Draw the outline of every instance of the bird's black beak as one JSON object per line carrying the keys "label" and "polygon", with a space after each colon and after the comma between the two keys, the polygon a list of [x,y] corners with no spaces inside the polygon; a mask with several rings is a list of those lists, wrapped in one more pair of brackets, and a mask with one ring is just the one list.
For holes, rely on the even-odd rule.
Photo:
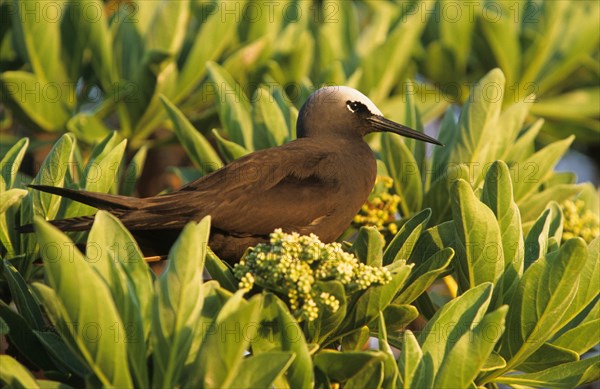
{"label": "bird's black beak", "polygon": [[437,140],[421,132],[417,131],[405,126],[387,119],[385,117],[377,115],[373,115],[367,118],[367,120],[376,132],[389,132],[397,134],[402,136],[411,138],[442,146],[444,145]]}

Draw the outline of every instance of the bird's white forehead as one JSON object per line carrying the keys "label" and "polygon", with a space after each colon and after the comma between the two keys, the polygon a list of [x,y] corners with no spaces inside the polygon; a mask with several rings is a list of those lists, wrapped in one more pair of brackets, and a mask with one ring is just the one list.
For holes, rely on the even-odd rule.
{"label": "bird's white forehead", "polygon": [[331,104],[337,106],[344,104],[348,101],[355,102],[359,102],[365,105],[371,113],[382,116],[381,112],[369,98],[359,91],[350,87],[344,86],[327,86],[317,90],[310,95],[307,102],[311,104]]}

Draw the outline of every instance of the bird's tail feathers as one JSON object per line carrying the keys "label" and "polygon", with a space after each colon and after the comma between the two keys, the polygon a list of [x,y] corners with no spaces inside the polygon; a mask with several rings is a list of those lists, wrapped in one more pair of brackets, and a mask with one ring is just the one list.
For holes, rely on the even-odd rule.
{"label": "bird's tail feathers", "polygon": [[[64,219],[47,221],[52,225],[63,231],[82,231],[89,230],[92,226],[94,219],[94,216],[86,216]],[[17,227],[16,230],[20,233],[30,233],[34,232],[34,224],[27,224]]]}
{"label": "bird's tail feathers", "polygon": [[44,192],[53,194],[68,198],[75,201],[103,210],[127,210],[140,209],[143,202],[136,198],[118,195],[95,192],[84,191],[43,185],[29,185],[30,188]]}

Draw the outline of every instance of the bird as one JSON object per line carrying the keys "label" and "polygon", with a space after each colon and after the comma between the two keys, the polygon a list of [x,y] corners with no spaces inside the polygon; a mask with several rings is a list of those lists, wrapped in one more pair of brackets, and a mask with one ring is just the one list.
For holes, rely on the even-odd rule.
{"label": "bird", "polygon": [[[316,234],[324,244],[334,242],[348,227],[370,194],[375,183],[377,171],[375,155],[364,139],[365,135],[375,132],[388,132],[438,145],[443,145],[434,138],[403,125],[387,119],[369,98],[357,90],[346,86],[326,86],[315,91],[306,100],[299,112],[296,125],[297,138],[283,145],[252,152],[209,174],[191,182],[171,193],[141,198],[41,185],[29,185],[33,189],[57,195],[112,213],[135,237],[144,255],[164,256],[187,223],[211,216],[211,230],[208,246],[219,258],[231,264],[237,263],[249,247],[268,242],[270,233],[279,228],[288,233],[295,232],[303,235]],[[62,231],[84,231],[90,229],[95,218],[91,216],[49,221]],[[20,227],[20,232],[33,232],[32,224]]]}

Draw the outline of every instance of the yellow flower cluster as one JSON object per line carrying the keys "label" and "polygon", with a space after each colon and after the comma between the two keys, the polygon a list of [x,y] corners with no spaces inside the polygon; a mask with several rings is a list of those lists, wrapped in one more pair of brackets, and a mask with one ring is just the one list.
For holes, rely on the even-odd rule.
{"label": "yellow flower cluster", "polygon": [[[362,226],[374,226],[380,230],[387,228],[392,235],[395,235],[398,229],[397,225],[393,223],[396,218],[400,201],[400,196],[387,193],[387,190],[393,186],[393,181],[390,177],[378,176],[375,185],[374,191],[368,201],[364,204],[359,212],[353,219],[354,224]],[[383,187],[384,191],[378,191],[378,187]]]}
{"label": "yellow flower cluster", "polygon": [[589,243],[600,234],[600,224],[599,217],[590,210],[585,208],[585,203],[581,200],[567,200],[561,204],[564,216],[562,240],[565,241],[574,237],[580,237]]}
{"label": "yellow flower cluster", "polygon": [[385,284],[391,280],[391,273],[385,268],[368,266],[360,263],[354,255],[344,251],[339,243],[326,244],[321,242],[316,235],[302,236],[296,233],[288,234],[277,228],[270,236],[270,244],[260,244],[250,249],[233,270],[236,277],[240,280],[239,287],[248,290],[257,285],[282,295],[286,295],[291,309],[298,318],[312,321],[319,317],[320,307],[335,313],[339,309],[340,301],[330,293],[320,290],[316,282],[336,280],[343,284],[347,293],[365,289],[373,284]]}

